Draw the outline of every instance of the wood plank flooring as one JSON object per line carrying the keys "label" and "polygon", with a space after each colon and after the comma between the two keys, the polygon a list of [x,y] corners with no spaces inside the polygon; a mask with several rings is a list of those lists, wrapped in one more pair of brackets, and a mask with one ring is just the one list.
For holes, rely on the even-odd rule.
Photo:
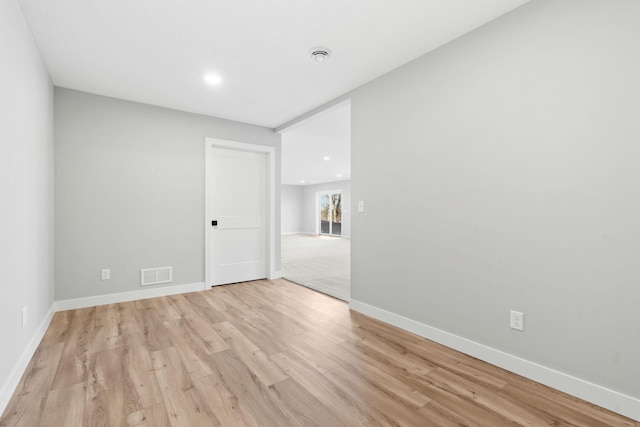
{"label": "wood plank flooring", "polygon": [[633,421],[349,310],[346,303],[283,280],[240,283],[204,291],[57,313],[0,420],[0,426],[252,426],[509,426],[640,426]]}

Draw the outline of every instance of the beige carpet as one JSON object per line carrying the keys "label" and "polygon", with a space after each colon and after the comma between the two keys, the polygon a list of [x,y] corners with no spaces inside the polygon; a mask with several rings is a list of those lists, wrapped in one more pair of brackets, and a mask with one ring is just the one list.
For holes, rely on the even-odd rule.
{"label": "beige carpet", "polygon": [[341,238],[307,235],[287,235],[282,237],[282,268],[283,278],[346,301],[350,299],[350,240]]}

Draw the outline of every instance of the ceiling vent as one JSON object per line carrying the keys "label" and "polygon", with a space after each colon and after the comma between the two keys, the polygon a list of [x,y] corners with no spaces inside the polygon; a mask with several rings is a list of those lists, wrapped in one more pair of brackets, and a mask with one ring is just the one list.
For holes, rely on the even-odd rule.
{"label": "ceiling vent", "polygon": [[310,54],[312,59],[317,62],[324,62],[330,56],[330,52],[328,49],[321,47],[315,47],[310,50]]}

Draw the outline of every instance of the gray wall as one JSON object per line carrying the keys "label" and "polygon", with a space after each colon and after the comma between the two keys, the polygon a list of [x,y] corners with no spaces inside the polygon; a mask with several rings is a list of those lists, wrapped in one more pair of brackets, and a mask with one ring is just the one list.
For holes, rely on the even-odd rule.
{"label": "gray wall", "polygon": [[303,198],[304,190],[302,186],[290,185],[281,185],[281,234],[290,234],[301,233],[303,229]]}
{"label": "gray wall", "polygon": [[[55,298],[61,300],[143,289],[139,285],[140,269],[173,265],[173,285],[204,282],[204,146],[205,136],[277,147],[277,170],[279,170],[280,136],[269,129],[221,119],[187,113],[60,88],[55,89]],[[280,224],[277,220],[276,270],[280,270]],[[280,181],[277,173],[276,192],[276,219],[280,214]],[[100,268],[111,268],[111,281],[100,281]]]}
{"label": "gray wall", "polygon": [[343,208],[342,223],[342,236],[347,238],[351,236],[351,181],[340,181],[304,186],[303,207],[303,226],[302,230],[304,233],[315,234],[317,231],[316,223],[317,215],[317,193],[322,191],[339,190],[343,190],[343,198],[342,202]]}
{"label": "gray wall", "polygon": [[[10,375],[31,340],[35,336],[53,302],[53,87],[16,0],[2,0],[0,4],[0,117],[0,334],[2,347],[0,351],[0,414],[13,390]],[[27,307],[28,319],[26,326],[22,327],[22,307]]]}
{"label": "gray wall", "polygon": [[[352,179],[354,199],[366,201],[366,213],[354,214],[352,237],[352,298],[638,398],[640,394],[640,139],[640,2],[633,0],[535,0],[509,14],[352,92]],[[509,309],[525,312],[525,333],[508,329]],[[390,219],[403,226],[389,228],[377,226]]]}

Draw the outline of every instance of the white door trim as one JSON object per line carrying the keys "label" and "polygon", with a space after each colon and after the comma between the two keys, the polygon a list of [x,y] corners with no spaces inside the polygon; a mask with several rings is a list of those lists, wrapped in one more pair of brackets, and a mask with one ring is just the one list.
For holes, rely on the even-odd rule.
{"label": "white door trim", "polygon": [[212,169],[210,151],[213,148],[220,148],[233,150],[266,154],[267,158],[267,225],[267,271],[269,279],[273,279],[278,278],[275,268],[275,260],[276,252],[275,248],[276,240],[275,226],[276,222],[275,213],[275,198],[276,190],[275,186],[276,178],[276,147],[205,137],[205,229],[205,288],[211,287],[211,267],[210,263],[211,257],[210,249],[211,227],[211,223],[212,217],[209,211],[210,201],[210,196],[209,185],[210,187]]}

